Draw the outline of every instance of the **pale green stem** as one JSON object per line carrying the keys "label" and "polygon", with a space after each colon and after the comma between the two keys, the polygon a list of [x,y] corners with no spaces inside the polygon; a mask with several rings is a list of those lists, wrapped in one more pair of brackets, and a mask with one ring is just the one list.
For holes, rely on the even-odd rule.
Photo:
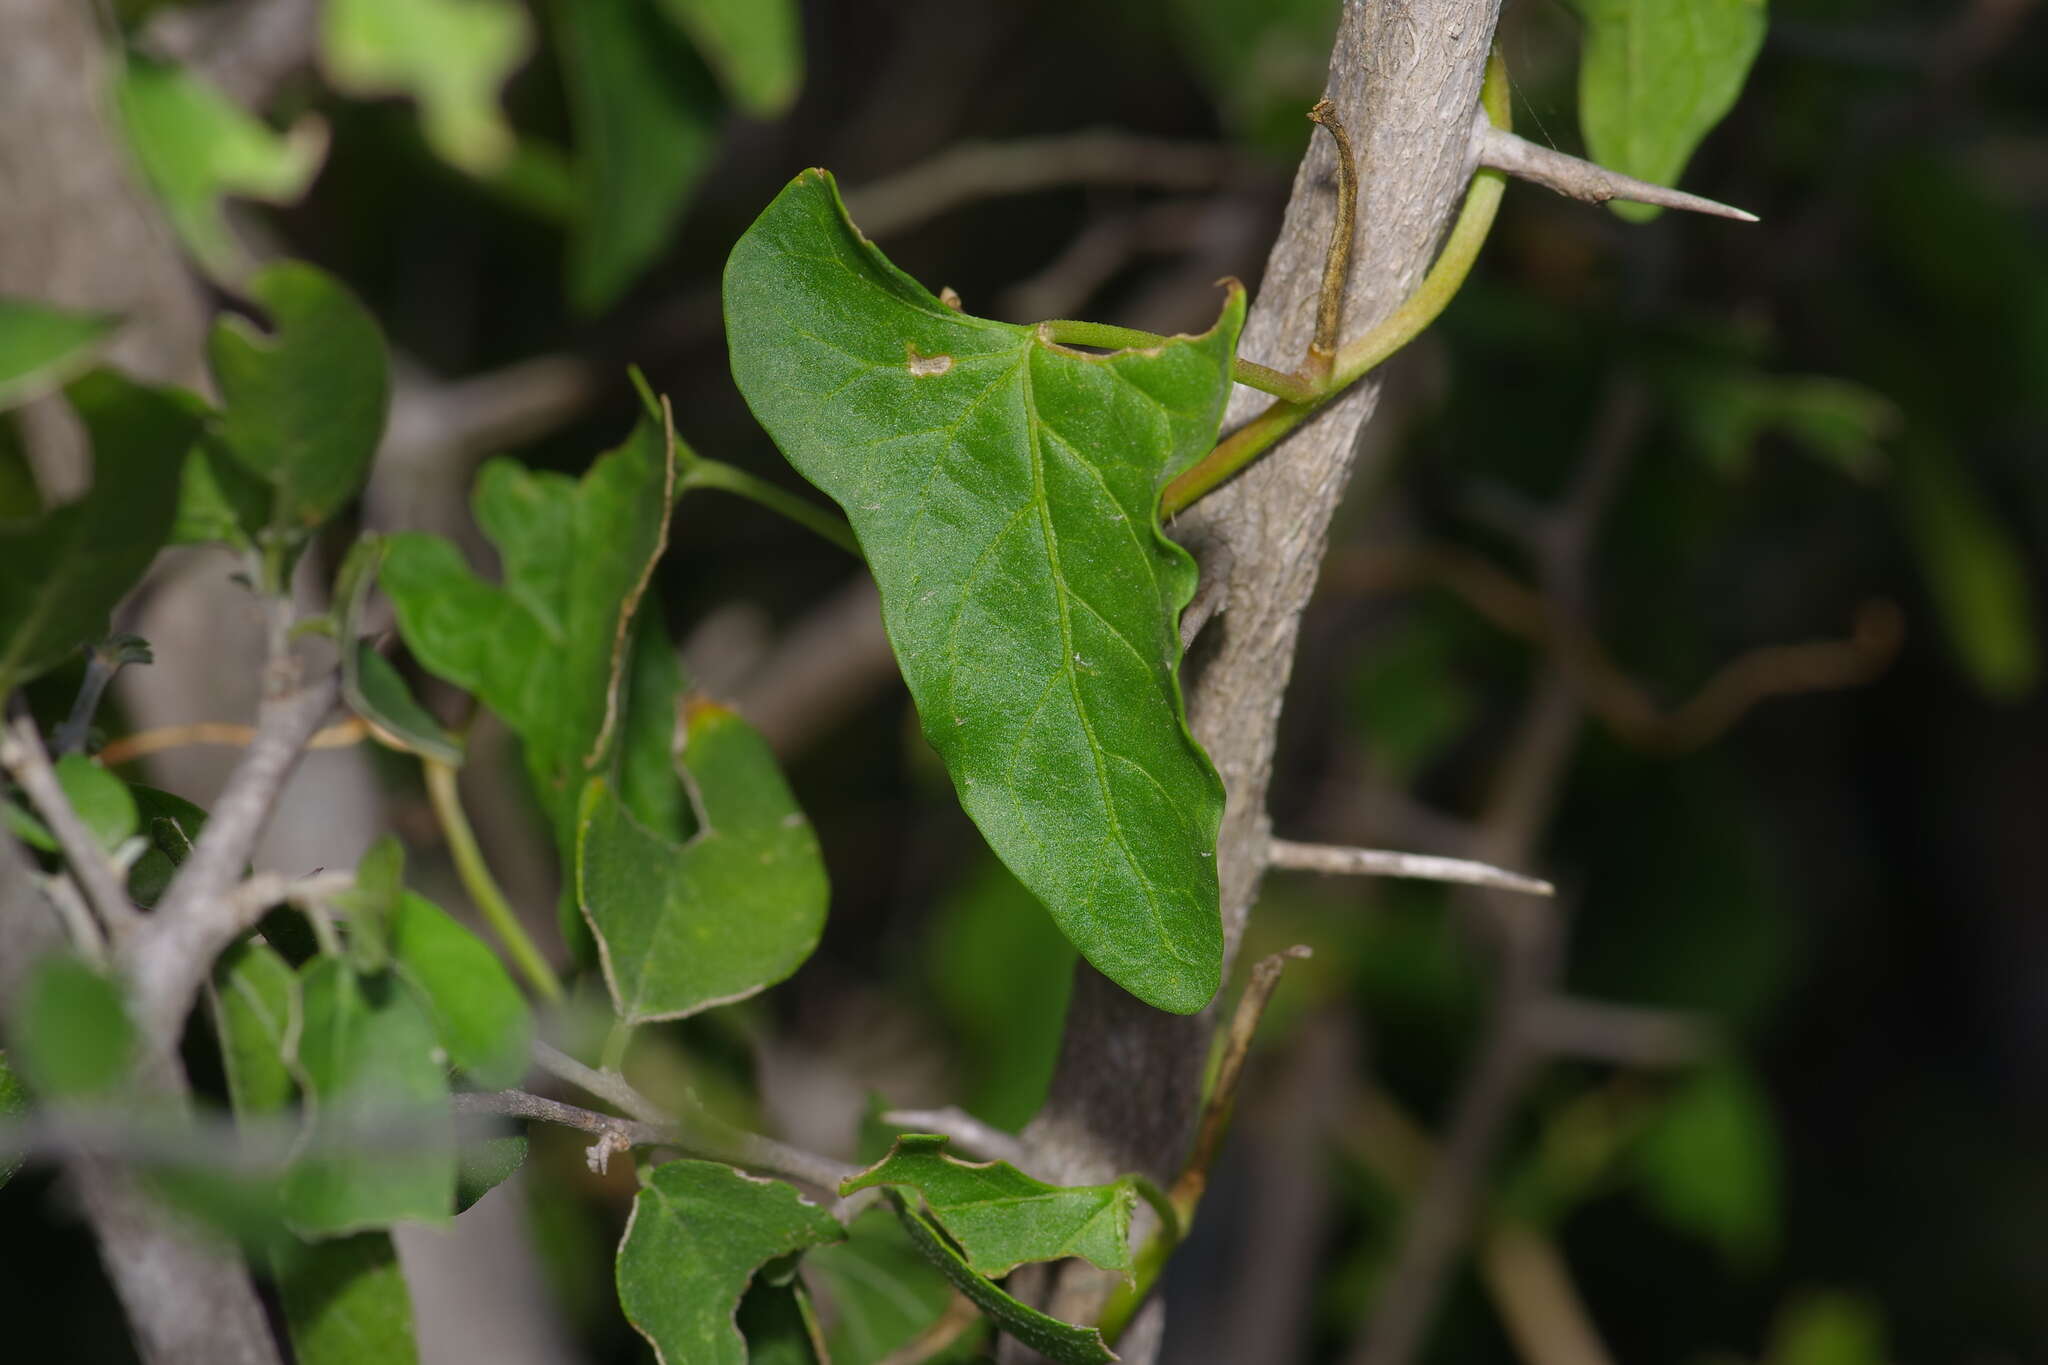
{"label": "pale green stem", "polygon": [[[1150,349],[1170,343],[1174,338],[1130,328],[1072,319],[1055,319],[1038,324],[1048,341],[1065,345],[1082,345],[1114,350]],[[1237,356],[1233,361],[1233,381],[1294,402],[1312,401],[1322,390],[1312,381]]]}
{"label": "pale green stem", "polygon": [[469,896],[516,966],[524,973],[537,995],[549,1003],[560,1002],[564,993],[561,982],[525,930],[491,873],[461,804],[455,768],[434,758],[421,758],[431,803],[460,877]]}
{"label": "pale green stem", "polygon": [[720,490],[747,498],[803,526],[858,558],[862,558],[862,552],[849,524],[841,517],[744,470],[717,460],[698,457],[688,460],[680,479],[681,492],[699,488]]}

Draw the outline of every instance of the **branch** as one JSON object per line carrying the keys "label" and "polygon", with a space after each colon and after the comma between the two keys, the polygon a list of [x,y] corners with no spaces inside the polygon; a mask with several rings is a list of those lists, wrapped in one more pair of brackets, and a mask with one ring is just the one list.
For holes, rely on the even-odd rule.
{"label": "branch", "polygon": [[1470,860],[1425,854],[1296,842],[1275,838],[1269,842],[1268,859],[1272,867],[1335,874],[1395,877],[1492,888],[1542,897],[1554,896],[1556,888],[1549,882]]}
{"label": "branch", "polygon": [[1760,220],[1749,212],[1705,198],[1630,177],[1533,142],[1494,125],[1481,114],[1472,126],[1473,154],[1479,164],[1546,187],[1568,197],[1593,204],[1619,199],[1754,223]]}
{"label": "branch", "polygon": [[[117,941],[133,931],[142,919],[128,898],[120,873],[65,796],[31,717],[23,714],[0,731],[0,764],[22,788],[55,839],[98,921]],[[105,940],[95,930],[91,936],[77,943],[81,951],[104,958]],[[70,925],[75,939],[86,926]]]}

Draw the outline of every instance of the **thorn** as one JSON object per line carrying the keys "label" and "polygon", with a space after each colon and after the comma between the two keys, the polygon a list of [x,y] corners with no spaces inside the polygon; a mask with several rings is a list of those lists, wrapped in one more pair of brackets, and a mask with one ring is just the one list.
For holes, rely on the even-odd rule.
{"label": "thorn", "polygon": [[1474,122],[1473,151],[1479,164],[1547,187],[1568,197],[1595,204],[1618,199],[1754,223],[1758,217],[1744,210],[1681,191],[1634,178],[1537,144],[1494,126],[1482,113]]}

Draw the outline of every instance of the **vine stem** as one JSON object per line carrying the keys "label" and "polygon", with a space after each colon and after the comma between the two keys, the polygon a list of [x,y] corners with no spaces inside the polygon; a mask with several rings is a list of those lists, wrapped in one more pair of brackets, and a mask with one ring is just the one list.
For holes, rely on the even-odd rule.
{"label": "vine stem", "polygon": [[460,801],[455,768],[437,759],[423,756],[422,761],[429,798],[465,889],[497,938],[541,998],[550,1003],[560,1002],[564,994],[562,984],[526,931],[492,875]]}
{"label": "vine stem", "polygon": [[685,462],[679,481],[679,491],[698,489],[716,489],[746,498],[802,526],[858,558],[865,558],[849,524],[841,517],[768,481],[730,464],[700,456],[692,456]]}

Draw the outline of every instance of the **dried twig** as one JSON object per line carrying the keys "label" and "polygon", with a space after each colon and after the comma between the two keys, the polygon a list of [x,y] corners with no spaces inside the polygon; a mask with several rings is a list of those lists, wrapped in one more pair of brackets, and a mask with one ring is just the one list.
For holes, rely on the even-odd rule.
{"label": "dried twig", "polygon": [[1275,837],[1269,842],[1269,862],[1272,867],[1335,874],[1395,877],[1485,887],[1537,896],[1553,896],[1556,888],[1549,882],[1468,859],[1333,845],[1300,843]]}
{"label": "dried twig", "polygon": [[[157,727],[109,741],[97,755],[105,766],[115,767],[170,750],[199,745],[247,748],[258,732],[252,725],[228,722],[194,722]],[[305,744],[307,751],[350,747],[369,737],[369,726],[359,717],[353,717],[317,730]]]}

